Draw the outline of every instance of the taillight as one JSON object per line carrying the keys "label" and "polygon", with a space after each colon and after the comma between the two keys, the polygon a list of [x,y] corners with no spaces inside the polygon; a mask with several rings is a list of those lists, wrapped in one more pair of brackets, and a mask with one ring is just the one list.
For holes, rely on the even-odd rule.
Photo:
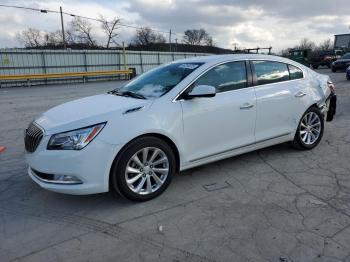
{"label": "taillight", "polygon": [[332,81],[328,81],[327,84],[330,89],[332,93],[335,93],[335,86],[333,82]]}

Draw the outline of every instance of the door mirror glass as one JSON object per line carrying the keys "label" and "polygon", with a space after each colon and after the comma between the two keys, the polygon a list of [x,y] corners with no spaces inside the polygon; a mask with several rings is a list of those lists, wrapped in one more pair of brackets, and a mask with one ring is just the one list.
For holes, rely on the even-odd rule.
{"label": "door mirror glass", "polygon": [[216,91],[215,87],[207,85],[200,85],[193,87],[193,89],[189,92],[184,94],[184,99],[192,99],[198,97],[213,97],[216,95]]}

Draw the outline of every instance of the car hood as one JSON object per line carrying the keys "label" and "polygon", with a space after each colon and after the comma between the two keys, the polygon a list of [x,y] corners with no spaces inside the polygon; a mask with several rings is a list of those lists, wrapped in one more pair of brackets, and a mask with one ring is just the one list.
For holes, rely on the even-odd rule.
{"label": "car hood", "polygon": [[336,63],[343,63],[350,62],[350,59],[339,59],[334,62]]}
{"label": "car hood", "polygon": [[143,110],[152,103],[151,100],[147,100],[118,96],[110,94],[101,94],[80,99],[65,103],[52,108],[44,113],[34,121],[38,124],[45,130],[45,134],[47,135],[55,133],[67,131],[103,122],[109,121],[112,117],[116,117],[123,114],[128,110],[141,107]]}

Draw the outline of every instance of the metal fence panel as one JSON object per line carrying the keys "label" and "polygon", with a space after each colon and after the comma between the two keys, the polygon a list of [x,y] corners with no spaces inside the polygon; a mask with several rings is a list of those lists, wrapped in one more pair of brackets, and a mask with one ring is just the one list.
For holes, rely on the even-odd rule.
{"label": "metal fence panel", "polygon": [[[21,49],[0,49],[0,75],[38,74],[53,73],[78,72],[86,72],[124,69],[124,64],[129,68],[135,68],[137,74],[141,74],[162,64],[185,58],[196,56],[209,55],[198,53],[175,53],[147,51],[126,51],[124,60],[124,55],[122,50],[43,50],[37,49],[33,50]],[[99,77],[83,77],[67,79],[68,78],[41,80],[21,81],[15,81],[9,80],[0,82],[0,86],[7,86],[32,85],[56,83],[69,83],[87,81],[109,80],[120,79],[121,76],[103,76]]]}

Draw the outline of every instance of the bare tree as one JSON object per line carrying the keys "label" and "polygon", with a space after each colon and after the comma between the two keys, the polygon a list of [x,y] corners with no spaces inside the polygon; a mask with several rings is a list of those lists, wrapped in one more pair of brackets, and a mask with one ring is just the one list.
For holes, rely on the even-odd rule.
{"label": "bare tree", "polygon": [[185,44],[194,45],[201,45],[212,46],[214,45],[212,37],[207,33],[205,29],[194,29],[190,30],[186,30],[184,33],[183,41]]}
{"label": "bare tree", "polygon": [[316,44],[312,41],[307,38],[303,38],[299,43],[299,45],[295,47],[299,49],[306,49],[315,50],[316,46]]}
{"label": "bare tree", "polygon": [[[63,45],[63,41],[62,32],[61,30],[57,30],[57,31],[45,33],[43,46],[59,46]],[[66,30],[65,33],[65,38],[66,44],[70,45],[75,43],[74,35],[70,30]]]}
{"label": "bare tree", "polygon": [[207,46],[215,46],[214,42],[211,36],[209,36],[205,39],[204,44]]}
{"label": "bare tree", "polygon": [[333,49],[334,45],[334,41],[330,40],[332,39],[328,39],[326,40],[325,40],[318,45],[317,48],[319,50],[326,51],[324,50],[329,50]]}
{"label": "bare tree", "polygon": [[155,32],[151,29],[147,27],[142,28],[138,29],[137,28],[136,34],[132,42],[137,45],[148,45],[154,43],[165,43],[166,41],[165,37],[161,34]]}
{"label": "bare tree", "polygon": [[107,47],[108,49],[113,42],[116,46],[117,44],[115,38],[117,38],[119,34],[116,31],[119,29],[118,24],[120,23],[120,19],[116,17],[109,21],[104,17],[101,15],[100,14],[100,19],[102,23],[101,26],[102,30],[103,30],[107,37],[106,49]]}
{"label": "bare tree", "polygon": [[16,37],[19,41],[23,43],[25,47],[38,47],[43,45],[44,38],[44,34],[40,30],[32,28],[30,28],[17,33]]}
{"label": "bare tree", "polygon": [[96,40],[93,38],[92,33],[92,26],[90,22],[79,17],[75,17],[71,22],[70,25],[70,29],[76,39],[81,43],[87,44],[88,45],[92,47],[96,46]]}
{"label": "bare tree", "polygon": [[58,30],[54,32],[49,32],[45,34],[45,40],[44,45],[47,46],[57,46],[61,45],[63,40],[62,39],[62,34],[60,30]]}
{"label": "bare tree", "polygon": [[287,49],[283,49],[279,52],[279,56],[280,55],[284,57],[288,56],[290,53],[291,48],[285,48]]}

